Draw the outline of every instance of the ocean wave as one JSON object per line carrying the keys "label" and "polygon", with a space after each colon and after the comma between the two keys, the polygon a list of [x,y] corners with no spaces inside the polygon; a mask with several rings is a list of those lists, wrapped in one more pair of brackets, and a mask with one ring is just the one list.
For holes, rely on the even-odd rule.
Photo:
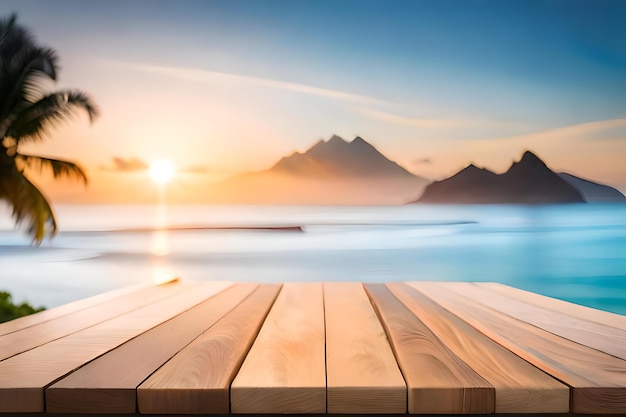
{"label": "ocean wave", "polygon": [[111,233],[149,233],[158,232],[197,231],[256,231],[279,232],[303,232],[303,227],[299,225],[277,226],[267,225],[269,226],[200,226],[176,226],[154,227],[145,227],[127,228],[103,230],[77,230],[63,231],[58,234],[65,235],[77,235]]}
{"label": "ocean wave", "polygon": [[430,222],[414,222],[406,223],[400,222],[396,223],[392,222],[345,222],[341,223],[337,222],[314,222],[295,225],[185,225],[178,225],[159,227],[137,227],[113,229],[93,230],[70,230],[62,231],[58,234],[69,236],[78,235],[113,233],[142,233],[167,232],[204,232],[208,231],[225,232],[231,231],[266,232],[305,232],[313,230],[317,228],[339,228],[343,229],[366,228],[412,228],[468,225],[480,223],[476,221],[462,220],[460,221]]}

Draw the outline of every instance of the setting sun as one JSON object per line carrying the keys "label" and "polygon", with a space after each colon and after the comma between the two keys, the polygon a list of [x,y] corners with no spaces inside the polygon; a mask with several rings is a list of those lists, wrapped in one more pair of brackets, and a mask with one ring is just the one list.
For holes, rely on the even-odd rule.
{"label": "setting sun", "polygon": [[168,160],[155,160],[150,165],[149,172],[150,176],[154,182],[160,185],[164,185],[170,182],[173,177],[175,172],[173,163]]}

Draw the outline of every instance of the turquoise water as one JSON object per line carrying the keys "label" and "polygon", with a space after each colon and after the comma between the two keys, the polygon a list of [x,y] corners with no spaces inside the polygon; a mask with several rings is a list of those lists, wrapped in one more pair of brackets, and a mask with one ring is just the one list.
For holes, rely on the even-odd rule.
{"label": "turquoise water", "polygon": [[[387,207],[310,207],[198,206],[161,207],[145,206],[57,206],[61,231],[56,238],[38,248],[29,247],[29,238],[14,229],[7,211],[2,212],[0,224],[0,289],[10,290],[16,299],[50,307],[100,292],[136,283],[156,281],[174,275],[190,280],[281,281],[333,280],[379,282],[409,280],[474,281],[495,281],[600,309],[626,314],[626,204],[532,206],[409,206]],[[206,230],[207,226],[296,226],[303,226],[303,232],[247,230]],[[166,230],[174,227],[201,227],[195,230]]]}

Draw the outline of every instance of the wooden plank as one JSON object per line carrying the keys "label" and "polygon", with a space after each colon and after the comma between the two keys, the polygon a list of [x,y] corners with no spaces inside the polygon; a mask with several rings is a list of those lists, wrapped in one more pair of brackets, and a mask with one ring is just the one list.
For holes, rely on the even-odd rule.
{"label": "wooden plank", "polygon": [[622,359],[626,359],[626,331],[607,326],[583,319],[581,319],[530,304],[489,290],[471,283],[455,283],[451,286],[452,290],[459,292],[487,306],[517,319],[533,325],[583,345],[591,347]]}
{"label": "wooden plank", "polygon": [[187,282],[182,282],[161,286],[152,286],[112,299],[105,303],[100,303],[29,327],[0,337],[0,360],[4,360],[18,354],[37,347],[105,321],[124,314],[181,292],[196,284]]}
{"label": "wooden plank", "polygon": [[[561,413],[557,414],[551,413],[506,413],[502,414],[495,414],[490,416],[497,417],[592,417],[595,415],[587,414],[584,415],[571,413]],[[71,417],[162,417],[189,417],[189,414],[143,414],[133,413],[131,414],[72,414]],[[47,414],[37,413],[3,413],[1,417],[45,417]],[[459,417],[459,414],[420,414],[419,417]],[[283,414],[281,415],[276,415],[273,417],[302,417],[302,414]],[[316,415],[316,417],[340,417],[343,415],[337,414]],[[348,417],[372,417],[372,414],[353,414]],[[268,414],[256,414],[254,415],[247,415],[247,417],[268,417]],[[399,417],[404,415],[393,414],[385,415],[386,417]],[[464,415],[464,417],[484,417],[484,415]],[[212,417],[220,416],[221,417],[226,417],[230,415],[212,415]],[[57,414],[49,414],[52,416],[64,416]],[[405,414],[405,417],[410,416]],[[382,417],[382,415],[375,416]]]}
{"label": "wooden plank", "polygon": [[450,284],[446,286],[436,283],[411,282],[412,286],[498,343],[549,374],[567,384],[571,387],[571,411],[575,413],[606,414],[626,414],[626,361],[571,341],[499,312],[453,291]]}
{"label": "wooden plank", "polygon": [[393,283],[386,285],[397,298],[425,323],[444,344],[495,388],[495,413],[564,413],[569,411],[569,388],[493,341],[413,288],[401,283]]}
{"label": "wooden plank", "polygon": [[210,282],[194,286],[183,292],[144,307],[33,349],[0,362],[0,412],[44,412],[44,388],[69,373],[127,341],[168,320],[230,286],[230,283],[220,282]]}
{"label": "wooden plank", "polygon": [[495,392],[492,386],[453,353],[430,331],[419,318],[412,313],[382,284],[366,284],[365,288],[384,326],[393,348],[395,355],[408,387],[408,412],[414,414],[476,414],[493,413],[495,404]]}
{"label": "wooden plank", "polygon": [[324,298],[326,329],[327,406],[327,413],[346,414],[403,414],[407,412],[407,388],[385,333],[370,303],[361,283],[324,283]]}
{"label": "wooden plank", "polygon": [[291,413],[298,414],[326,412],[326,388],[323,289],[321,283],[285,283],[231,387],[231,413],[259,414],[270,413]]}
{"label": "wooden plank", "polygon": [[[56,318],[111,300],[117,297],[147,288],[154,285],[149,285],[141,284],[117,289],[90,297],[72,302],[56,307],[48,309],[38,313],[18,318],[4,323],[0,323],[0,336],[30,327],[37,324],[43,323]],[[168,284],[176,281],[171,281],[163,284]]]}
{"label": "wooden plank", "polygon": [[493,282],[476,283],[476,285],[494,292],[517,299],[536,306],[545,308],[577,318],[594,322],[626,331],[626,316],[617,314],[580,305],[554,298]]}
{"label": "wooden plank", "polygon": [[46,389],[46,411],[54,413],[133,413],[137,408],[136,388],[148,377],[168,360],[210,327],[247,297],[257,288],[258,284],[246,283],[233,286],[173,318],[153,328],[93,361]]}
{"label": "wooden plank", "polygon": [[256,337],[282,285],[260,285],[251,295],[203,334],[182,350],[140,385],[137,392],[139,412],[143,414],[228,414],[230,410],[230,386],[245,357]]}

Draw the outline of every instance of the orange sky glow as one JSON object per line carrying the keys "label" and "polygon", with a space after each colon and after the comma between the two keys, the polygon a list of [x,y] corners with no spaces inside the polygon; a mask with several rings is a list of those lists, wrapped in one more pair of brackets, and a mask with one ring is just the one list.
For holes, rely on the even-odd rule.
{"label": "orange sky glow", "polygon": [[[420,21],[441,12],[436,5],[408,5],[372,10],[345,3],[340,6],[305,4],[312,11],[280,8],[280,2],[267,2],[272,11],[255,6],[254,2],[185,3],[179,9],[160,4],[127,5],[124,13],[114,7],[57,3],[8,1],[3,9],[17,12],[21,23],[30,28],[41,42],[59,51],[62,70],[58,87],[76,87],[91,94],[102,113],[92,126],[81,117],[52,130],[48,139],[22,151],[78,161],[87,171],[90,181],[88,187],[63,181],[54,183],[46,176],[32,173],[54,202],[81,203],[130,203],[154,201],[159,190],[146,169],[154,160],[170,160],[177,170],[167,187],[168,201],[192,203],[213,200],[203,194],[211,184],[242,172],[264,170],[294,151],[304,151],[320,139],[337,134],[348,140],[360,135],[388,157],[415,174],[437,181],[472,163],[501,173],[528,148],[537,153],[552,168],[626,189],[626,111],[623,50],[596,27],[579,28],[579,17],[546,7],[536,10],[519,9],[530,19],[542,19],[562,25],[562,34],[547,34],[536,39],[517,35],[543,28],[539,23],[511,17],[506,29],[490,24],[469,37],[454,19],[438,28]],[[336,32],[332,41],[315,28],[335,18],[343,22],[351,14],[355,20]],[[380,31],[355,36],[358,24],[372,23],[380,13],[388,17]],[[567,49],[592,29],[595,37],[580,42],[597,48],[586,55]],[[478,18],[486,23],[501,19],[485,11]],[[116,18],[120,29],[113,32],[106,18]],[[610,9],[600,21],[611,24]]]}

